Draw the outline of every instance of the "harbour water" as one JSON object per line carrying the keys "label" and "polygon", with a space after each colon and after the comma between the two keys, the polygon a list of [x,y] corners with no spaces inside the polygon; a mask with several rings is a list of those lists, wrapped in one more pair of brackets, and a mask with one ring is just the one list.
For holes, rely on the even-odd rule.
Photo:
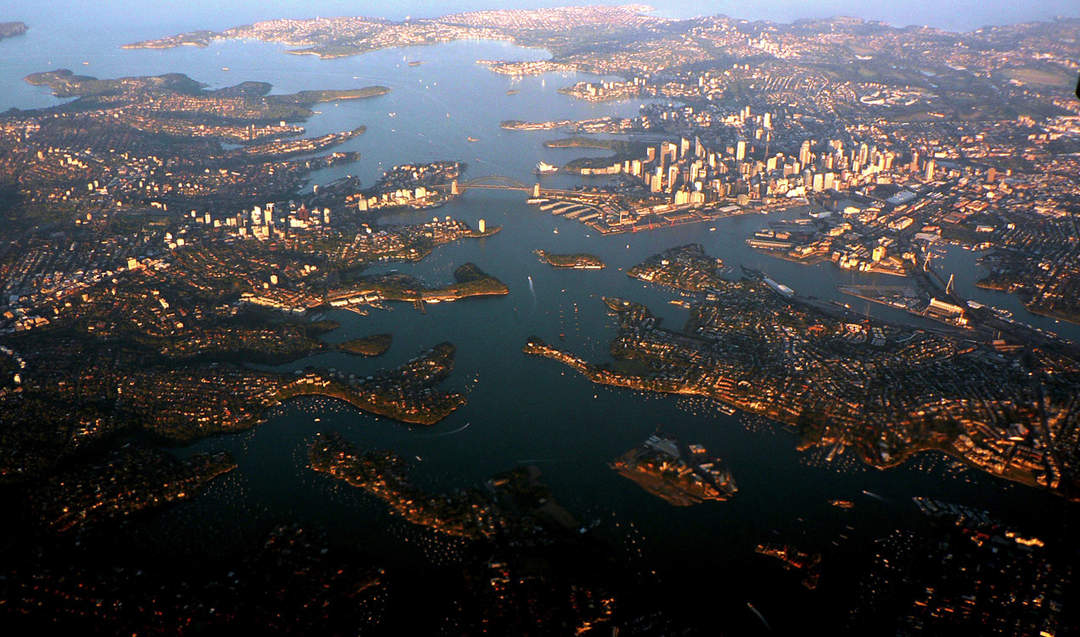
{"label": "harbour water", "polygon": [[[172,551],[203,550],[209,540],[221,548],[245,542],[285,518],[327,527],[335,541],[362,545],[390,569],[441,558],[413,541],[406,524],[391,519],[380,503],[307,470],[304,447],[314,432],[337,430],[363,448],[389,448],[414,461],[413,475],[422,486],[438,491],[476,485],[495,473],[523,464],[537,464],[557,500],[584,522],[598,519],[633,527],[646,564],[660,574],[691,613],[706,619],[723,617],[727,625],[756,626],[748,601],[777,627],[797,625],[797,615],[776,591],[776,569],[752,552],[758,541],[796,542],[821,550],[848,524],[854,543],[866,543],[919,514],[909,499],[919,494],[980,507],[1020,519],[1041,515],[1048,528],[1060,528],[1064,507],[1049,495],[980,474],[951,470],[949,461],[930,454],[886,473],[867,469],[844,454],[825,463],[826,450],[798,453],[794,434],[778,426],[722,414],[709,402],[596,387],[554,361],[524,356],[520,347],[534,334],[593,361],[609,360],[608,343],[616,331],[599,297],[616,295],[646,304],[671,327],[681,326],[687,311],[667,303],[677,295],[626,277],[625,271],[648,256],[677,245],[698,241],[729,265],[756,267],[801,293],[855,303],[834,290],[839,283],[876,283],[875,276],[842,273],[830,264],[804,266],[763,256],[747,248],[743,240],[775,218],[752,215],[629,235],[598,237],[583,225],[526,206],[523,193],[473,190],[436,211],[399,213],[379,220],[383,223],[412,223],[439,214],[504,228],[495,236],[441,247],[421,263],[389,266],[433,284],[449,283],[454,268],[469,260],[509,285],[510,295],[429,306],[424,314],[403,303],[365,317],[340,310],[327,314],[342,327],[325,338],[335,342],[381,332],[393,333],[393,346],[382,358],[363,359],[337,353],[321,354],[276,368],[284,371],[314,365],[361,374],[400,364],[439,341],[457,345],[457,365],[445,386],[467,393],[469,403],[433,428],[412,428],[325,400],[301,400],[275,410],[264,424],[247,433],[204,440],[176,453],[228,449],[240,467],[195,500],[173,507],[147,521],[133,544],[152,550],[167,536]],[[97,77],[182,72],[215,88],[253,79],[272,83],[276,92],[386,84],[392,92],[379,98],[321,105],[306,127],[310,136],[365,125],[368,132],[339,148],[361,152],[361,161],[315,174],[313,183],[325,183],[349,172],[369,184],[393,164],[453,159],[468,162],[466,179],[497,174],[532,184],[532,168],[539,159],[555,164],[598,151],[545,149],[542,143],[563,133],[505,131],[498,126],[504,119],[543,120],[634,115],[641,101],[589,104],[559,94],[556,89],[590,77],[573,73],[511,79],[474,64],[477,59],[534,59],[548,53],[500,42],[466,42],[380,51],[329,61],[283,54],[283,46],[256,42],[218,42],[206,48],[120,51],[119,43],[166,33],[109,32],[92,41],[61,40],[47,25],[35,25],[25,38],[0,42],[0,109],[40,107],[58,103],[45,89],[21,82],[26,73],[62,67]],[[638,444],[658,426],[723,457],[739,484],[739,494],[730,500],[677,510],[615,474],[606,463]],[[1077,328],[1028,314],[1012,296],[974,289],[974,254],[951,251],[943,261],[957,270],[958,293],[1012,310],[1017,319],[1076,338]],[[595,253],[609,266],[601,271],[555,270],[537,261],[532,250]],[[836,616],[848,602],[838,593],[824,603],[797,602],[796,611]],[[834,497],[855,500],[854,510],[842,513],[828,504]],[[875,305],[869,313],[896,321],[907,316]],[[713,583],[706,589],[691,583],[700,576]],[[573,182],[566,177],[544,178],[562,186]]]}

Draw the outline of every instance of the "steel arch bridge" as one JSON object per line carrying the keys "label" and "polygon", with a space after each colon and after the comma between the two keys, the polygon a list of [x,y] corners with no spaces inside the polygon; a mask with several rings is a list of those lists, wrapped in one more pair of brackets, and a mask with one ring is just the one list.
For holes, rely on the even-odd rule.
{"label": "steel arch bridge", "polygon": [[531,190],[531,186],[523,183],[513,178],[501,175],[489,175],[479,177],[463,182],[459,182],[459,190],[463,191],[474,188],[479,189],[514,190],[526,191],[527,192]]}

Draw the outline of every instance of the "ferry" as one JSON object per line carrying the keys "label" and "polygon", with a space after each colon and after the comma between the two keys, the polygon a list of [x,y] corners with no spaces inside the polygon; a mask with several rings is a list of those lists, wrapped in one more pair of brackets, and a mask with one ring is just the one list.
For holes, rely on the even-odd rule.
{"label": "ferry", "polygon": [[553,173],[558,171],[558,167],[555,166],[542,161],[536,163],[535,172],[541,174]]}

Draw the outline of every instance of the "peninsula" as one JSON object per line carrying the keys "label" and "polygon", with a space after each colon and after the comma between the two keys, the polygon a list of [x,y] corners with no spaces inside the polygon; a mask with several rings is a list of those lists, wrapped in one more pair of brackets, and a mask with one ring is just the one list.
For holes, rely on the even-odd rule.
{"label": "peninsula", "polygon": [[451,302],[470,297],[499,296],[509,294],[509,289],[504,283],[482,271],[474,263],[467,263],[454,270],[455,283],[440,287],[428,287],[414,277],[400,273],[384,274],[361,278],[347,286],[332,290],[328,297],[332,306],[353,299],[362,299],[367,303],[389,301],[416,303],[430,303]]}
{"label": "peninsula", "polygon": [[275,399],[282,401],[302,396],[324,396],[341,400],[360,410],[411,424],[433,425],[466,403],[465,396],[457,392],[437,393],[433,387],[449,376],[454,364],[455,347],[449,343],[441,343],[395,369],[378,371],[367,377],[315,370],[307,371],[288,383],[280,386]]}
{"label": "peninsula", "polygon": [[[694,250],[692,260],[650,257],[649,279],[680,290],[707,289],[690,307],[690,317],[682,330],[665,329],[647,307],[622,299],[604,298],[619,324],[619,333],[609,346],[615,365],[597,365],[547,345],[535,336],[527,340],[524,353],[556,359],[596,383],[645,391],[709,397],[725,405],[797,427],[804,447],[853,448],[866,463],[879,468],[895,467],[917,452],[934,448],[992,474],[1075,498],[1080,492],[1077,452],[1073,447],[1054,443],[1063,425],[1075,418],[1074,390],[1080,370],[1058,343],[1049,341],[1026,354],[999,347],[993,330],[973,334],[944,330],[929,331],[850,315],[844,308],[799,296],[786,286],[766,277],[750,276],[739,281],[711,278],[714,262]],[[1036,389],[1021,380],[1030,373],[1045,379]]]}
{"label": "peninsula", "polygon": [[578,528],[575,519],[554,501],[549,490],[538,481],[540,473],[536,467],[522,467],[491,477],[484,489],[468,488],[449,494],[429,494],[415,486],[408,479],[406,461],[391,451],[360,451],[340,434],[317,434],[308,449],[309,466],[315,471],[343,481],[384,501],[394,514],[411,523],[429,528],[438,533],[470,540],[505,541],[530,544],[548,542],[554,534],[565,535],[567,531]]}
{"label": "peninsula", "polygon": [[193,497],[213,479],[235,469],[237,465],[227,453],[199,454],[182,461],[161,450],[125,448],[114,452],[102,463],[80,464],[56,475],[31,491],[29,498],[31,507],[45,526],[54,532],[59,533],[118,519]]}
{"label": "peninsula", "polygon": [[705,448],[699,445],[683,446],[675,437],[654,433],[638,448],[629,451],[608,465],[619,474],[633,481],[643,489],[675,506],[689,506],[711,500],[722,501],[734,495],[738,490],[729,470],[722,468],[720,458],[708,458]]}

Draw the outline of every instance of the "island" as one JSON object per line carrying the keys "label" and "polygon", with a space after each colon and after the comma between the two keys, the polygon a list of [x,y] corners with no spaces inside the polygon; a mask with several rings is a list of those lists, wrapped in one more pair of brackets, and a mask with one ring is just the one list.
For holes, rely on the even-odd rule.
{"label": "island", "polygon": [[368,357],[375,357],[380,356],[386,352],[391,345],[392,339],[392,334],[377,334],[350,340],[337,345],[338,350],[351,354]]}
{"label": "island", "polygon": [[673,436],[658,433],[652,435],[639,447],[629,451],[608,465],[622,476],[631,480],[649,493],[662,499],[675,506],[685,507],[708,501],[723,501],[733,496],[738,490],[729,470],[723,467],[719,458],[708,458],[706,449],[699,445],[684,446]]}
{"label": "island", "polygon": [[0,40],[25,34],[29,30],[26,24],[20,21],[15,21],[13,22],[0,22]]}
{"label": "island", "polygon": [[603,269],[605,265],[603,261],[594,255],[584,253],[566,254],[556,254],[548,252],[542,249],[538,249],[533,251],[538,257],[540,261],[556,268],[582,269],[593,270]]}

